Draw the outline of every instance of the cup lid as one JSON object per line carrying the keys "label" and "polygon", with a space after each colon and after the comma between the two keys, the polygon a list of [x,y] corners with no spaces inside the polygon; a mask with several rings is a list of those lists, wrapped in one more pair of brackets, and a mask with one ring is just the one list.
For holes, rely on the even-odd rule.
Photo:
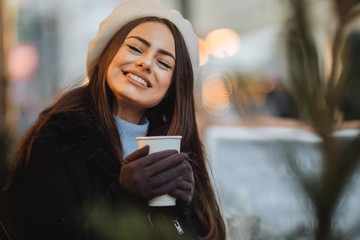
{"label": "cup lid", "polygon": [[169,136],[150,136],[140,137],[136,137],[137,140],[155,139],[180,139],[183,137],[181,136],[171,135]]}

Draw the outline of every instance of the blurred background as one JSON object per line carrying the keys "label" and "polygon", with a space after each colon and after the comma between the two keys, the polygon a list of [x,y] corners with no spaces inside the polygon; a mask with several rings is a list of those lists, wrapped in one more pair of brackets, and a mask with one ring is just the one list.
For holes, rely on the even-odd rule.
{"label": "blurred background", "polygon": [[[350,53],[355,53],[346,65],[342,57],[344,39],[358,29],[357,14],[347,21],[344,16],[357,9],[356,1],[308,0],[299,0],[303,5],[287,0],[161,0],[166,6],[179,10],[192,24],[199,37],[200,51],[200,72],[195,84],[195,91],[198,123],[211,165],[227,225],[230,239],[276,239],[299,236],[324,239],[360,239],[359,226],[360,198],[358,165],[356,161],[348,167],[355,170],[340,179],[347,179],[331,197],[335,199],[329,207],[331,235],[321,235],[321,203],[327,201],[321,191],[313,196],[305,183],[310,179],[324,179],[330,149],[324,150],[329,134],[342,146],[336,155],[341,162],[344,147],[357,138],[359,131],[359,84],[352,85],[352,97],[346,103],[331,100],[343,95],[333,89],[349,89],[347,84],[335,85],[347,65],[357,68],[356,47],[360,42],[355,35]],[[54,98],[85,76],[85,63],[88,43],[96,34],[99,24],[122,0],[50,0],[1,0],[0,15],[0,75],[0,140],[1,186],[3,186],[17,141],[34,121],[41,110],[52,102]],[[9,230],[5,195],[1,194],[0,220]],[[331,181],[323,182],[319,180],[312,185],[326,188]],[[358,81],[356,71],[351,69],[350,77]],[[334,84],[330,88],[324,86],[329,82]],[[326,105],[316,104],[326,99]],[[357,151],[353,158],[358,159]]]}

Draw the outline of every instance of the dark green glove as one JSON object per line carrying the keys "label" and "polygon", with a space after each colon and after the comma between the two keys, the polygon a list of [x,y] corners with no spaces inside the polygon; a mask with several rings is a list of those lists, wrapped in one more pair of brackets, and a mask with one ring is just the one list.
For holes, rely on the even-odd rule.
{"label": "dark green glove", "polygon": [[155,197],[175,191],[175,189],[182,189],[185,184],[184,176],[188,170],[188,155],[184,153],[179,153],[175,150],[169,150],[153,153],[148,155],[149,151],[149,145],[137,150],[125,158],[122,162],[119,178],[120,184],[126,189],[138,197],[143,201],[146,202]]}

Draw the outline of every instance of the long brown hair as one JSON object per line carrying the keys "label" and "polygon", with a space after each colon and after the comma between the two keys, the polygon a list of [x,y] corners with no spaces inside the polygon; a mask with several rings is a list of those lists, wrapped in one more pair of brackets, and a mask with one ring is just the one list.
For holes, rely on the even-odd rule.
{"label": "long brown hair", "polygon": [[194,209],[202,224],[207,234],[203,239],[225,239],[226,234],[224,221],[209,177],[203,146],[199,138],[195,115],[195,109],[193,89],[194,83],[191,61],[184,39],[175,25],[168,20],[155,17],[145,17],[126,24],[111,40],[100,57],[90,69],[87,84],[76,88],[66,93],[51,106],[42,112],[37,120],[20,141],[11,168],[7,189],[11,188],[21,176],[29,163],[30,155],[35,136],[52,114],[60,112],[90,109],[104,128],[112,143],[116,154],[121,160],[122,154],[120,139],[114,119],[113,114],[117,107],[115,98],[106,82],[107,69],[116,53],[130,31],[139,24],[150,21],[160,22],[166,25],[173,34],[175,42],[176,62],[171,84],[165,98],[156,106],[147,110],[146,114],[149,121],[149,128],[148,135],[183,135],[181,150],[191,156],[196,186],[193,201]]}

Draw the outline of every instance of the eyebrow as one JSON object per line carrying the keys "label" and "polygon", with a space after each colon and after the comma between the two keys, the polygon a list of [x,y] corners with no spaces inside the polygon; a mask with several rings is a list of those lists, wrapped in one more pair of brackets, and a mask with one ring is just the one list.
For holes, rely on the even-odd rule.
{"label": "eyebrow", "polygon": [[[138,36],[130,36],[127,38],[134,38],[140,41],[148,47],[152,46],[151,45],[150,42],[143,38]],[[159,53],[172,57],[175,61],[175,56],[171,53],[170,52],[163,49],[161,49],[158,51]]]}

